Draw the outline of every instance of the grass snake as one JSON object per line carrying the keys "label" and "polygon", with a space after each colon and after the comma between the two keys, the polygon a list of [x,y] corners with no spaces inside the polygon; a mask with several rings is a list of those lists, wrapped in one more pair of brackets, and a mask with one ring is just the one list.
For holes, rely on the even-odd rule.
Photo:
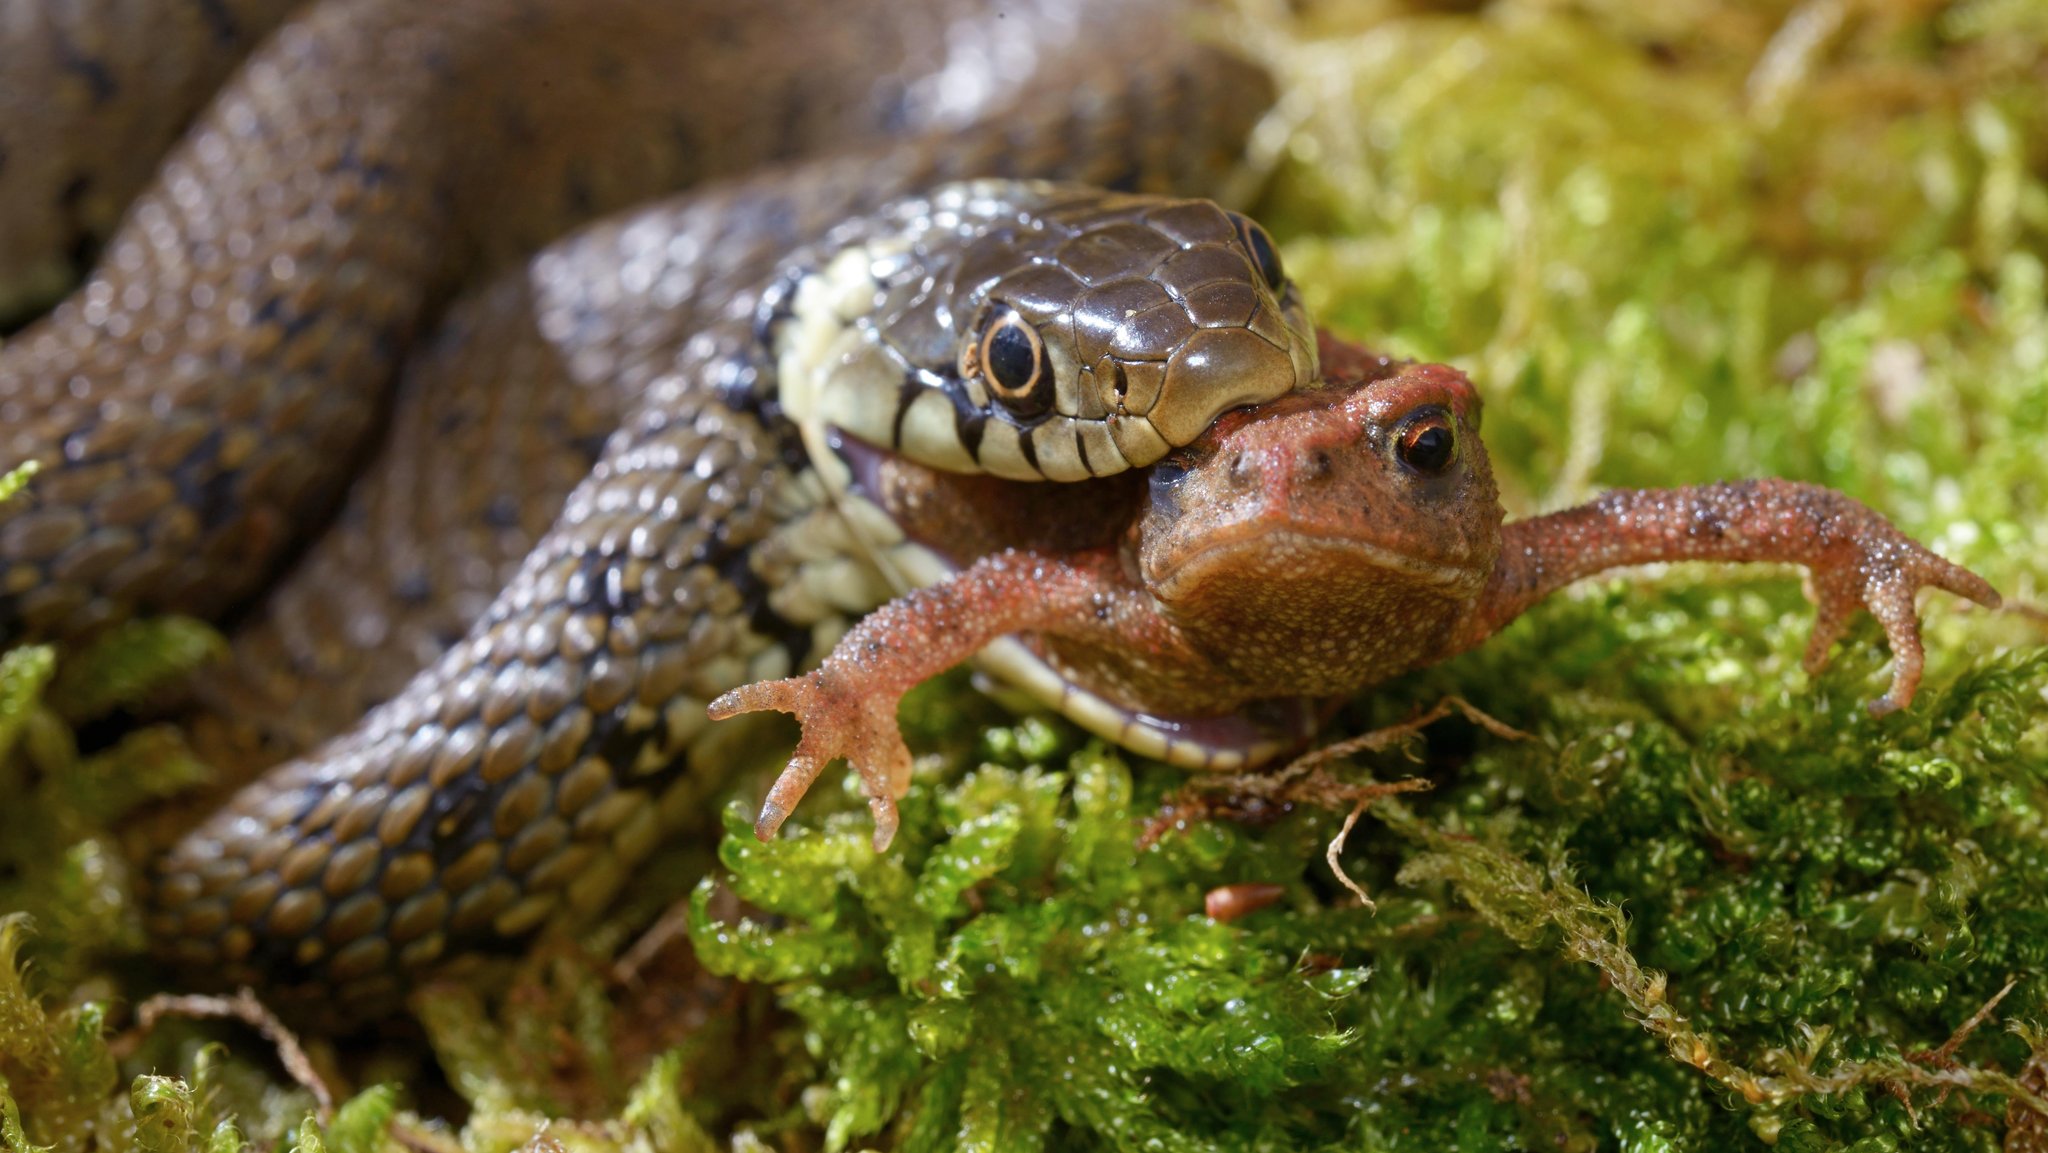
{"label": "grass snake", "polygon": [[1055,501],[1068,483],[1148,466],[1229,408],[1285,393],[1315,375],[1314,335],[1258,226],[1191,196],[1213,192],[1272,93],[1255,67],[1183,34],[1188,14],[1167,3],[1061,0],[447,1],[33,0],[0,13],[0,312],[26,320],[0,347],[0,468],[40,463],[29,492],[0,508],[0,639],[80,637],[138,613],[189,612],[230,626],[232,655],[195,689],[194,739],[210,760],[262,773],[146,869],[147,928],[159,952],[212,978],[325,997],[364,1013],[393,1001],[417,975],[599,909],[701,798],[691,770],[736,736],[704,715],[718,693],[813,663],[860,613],[933,574],[904,559],[902,534],[833,496],[870,449],[1017,486],[1023,501]]}

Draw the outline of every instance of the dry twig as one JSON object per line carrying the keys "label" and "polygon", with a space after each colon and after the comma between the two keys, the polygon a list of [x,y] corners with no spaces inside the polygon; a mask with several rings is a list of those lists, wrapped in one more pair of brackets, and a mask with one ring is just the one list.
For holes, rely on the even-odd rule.
{"label": "dry twig", "polygon": [[333,1093],[315,1068],[295,1034],[246,986],[232,996],[160,994],[145,1001],[138,1007],[138,1028],[146,1033],[165,1017],[238,1020],[254,1028],[273,1046],[286,1073],[314,1097],[317,1117],[323,1125],[331,1121],[335,1105]]}

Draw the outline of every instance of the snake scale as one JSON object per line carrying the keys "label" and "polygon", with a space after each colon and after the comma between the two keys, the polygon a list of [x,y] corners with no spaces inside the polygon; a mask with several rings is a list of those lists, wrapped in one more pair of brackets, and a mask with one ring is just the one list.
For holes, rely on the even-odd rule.
{"label": "snake scale", "polygon": [[[732,686],[798,670],[893,589],[867,525],[830,501],[815,467],[838,446],[805,442],[785,409],[799,402],[933,466],[1042,484],[1147,465],[1227,408],[1281,393],[1314,374],[1314,339],[1257,226],[1207,204],[1122,193],[1209,194],[1272,95],[1257,69],[1181,34],[1187,14],[1162,3],[1085,0],[752,0],[319,0],[33,0],[0,10],[0,313],[29,317],[77,274],[84,282],[0,344],[0,468],[40,463],[29,492],[0,508],[0,639],[81,637],[139,612],[192,612],[230,625],[232,656],[198,687],[194,739],[217,761],[277,764],[146,869],[147,927],[162,955],[217,979],[334,998],[363,1014],[393,1002],[419,974],[599,909],[696,801],[691,770],[732,727],[707,723],[704,703]],[[1038,362],[1117,375],[1095,391],[968,388],[967,356],[998,386]],[[1044,340],[989,334],[990,285],[1057,326]],[[788,392],[809,355],[841,368]],[[1097,399],[1114,383],[1116,433]],[[1016,182],[1044,176],[1118,191]]]}

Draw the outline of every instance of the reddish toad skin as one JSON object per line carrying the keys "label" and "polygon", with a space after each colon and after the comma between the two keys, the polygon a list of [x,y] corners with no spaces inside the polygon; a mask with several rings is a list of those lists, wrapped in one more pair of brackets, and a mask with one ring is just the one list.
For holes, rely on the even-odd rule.
{"label": "reddish toad skin", "polygon": [[1889,692],[1869,706],[1878,715],[1909,705],[1923,667],[1914,593],[1927,584],[1994,608],[2000,597],[1985,581],[1919,546],[1866,506],[1830,489],[1775,478],[1658,490],[1614,491],[1575,509],[1505,525],[1479,429],[1480,398],[1461,372],[1441,365],[1401,365],[1326,339],[1322,359],[1333,384],[1220,418],[1205,436],[1152,469],[1149,492],[1117,542],[1063,552],[1011,548],[988,553],[946,581],[899,598],[861,620],[812,674],[742,687],[711,703],[713,718],[769,708],[796,714],[804,730],[798,749],[764,804],[756,834],[770,839],[823,766],[844,755],[865,778],[879,849],[890,841],[911,765],[895,719],[902,693],[1008,633],[1025,633],[1064,676],[1131,709],[1167,715],[1221,716],[1263,699],[1343,696],[1474,647],[1554,590],[1609,568],[1662,561],[1793,562],[1809,568],[1819,613],[1805,663],[1816,671],[1856,610],[1869,609],[1884,626],[1895,657]]}

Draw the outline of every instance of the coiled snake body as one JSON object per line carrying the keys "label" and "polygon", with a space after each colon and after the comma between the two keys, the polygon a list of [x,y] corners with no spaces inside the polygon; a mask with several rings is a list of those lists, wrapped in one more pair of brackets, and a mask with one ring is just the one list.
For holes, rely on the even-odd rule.
{"label": "coiled snake body", "polygon": [[[689,771],[724,728],[707,725],[704,703],[737,683],[785,675],[823,654],[848,620],[946,565],[856,495],[874,452],[1041,487],[1145,465],[1198,434],[1220,410],[1285,393],[1314,375],[1314,339],[1255,227],[1208,204],[967,177],[1053,177],[1130,190],[1208,191],[1269,95],[1254,69],[1177,36],[1171,8],[1090,0],[663,3],[656,0],[327,0],[290,16],[279,2],[41,0],[0,14],[0,311],[27,312],[78,255],[100,251],[83,285],[0,347],[0,467],[43,465],[27,495],[0,507],[0,638],[77,636],[138,612],[181,611],[234,621],[233,658],[202,685],[195,733],[218,760],[285,760],[165,853],[149,871],[150,933],[165,954],[223,979],[336,994],[367,1011],[446,960],[599,908],[692,802]],[[159,166],[138,162],[261,39]],[[701,190],[604,216],[691,183]]]}

